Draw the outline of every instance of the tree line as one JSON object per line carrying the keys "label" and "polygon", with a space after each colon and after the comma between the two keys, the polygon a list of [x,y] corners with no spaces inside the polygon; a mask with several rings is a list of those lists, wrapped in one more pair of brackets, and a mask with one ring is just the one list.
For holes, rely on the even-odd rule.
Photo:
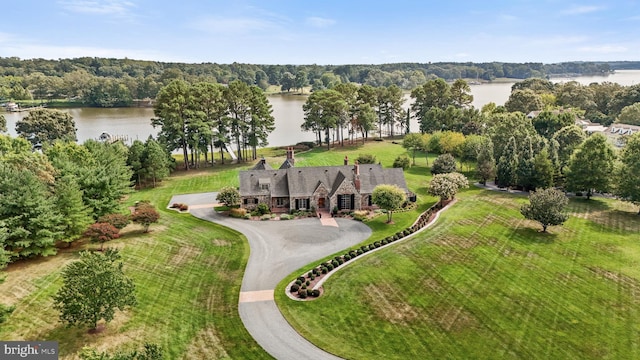
{"label": "tree line", "polygon": [[[521,189],[526,191],[556,187],[591,198],[595,192],[616,194],[621,199],[640,205],[640,188],[635,175],[640,169],[640,132],[625,138],[627,144],[621,149],[616,149],[602,133],[588,134],[575,123],[588,113],[590,101],[583,94],[591,94],[594,87],[613,87],[618,90],[607,92],[607,100],[601,99],[609,109],[622,109],[614,120],[633,122],[625,118],[625,114],[637,108],[640,104],[635,97],[639,86],[623,87],[609,83],[583,86],[574,82],[555,85],[544,79],[530,79],[514,84],[511,95],[504,107],[490,103],[477,110],[470,105],[473,98],[463,84],[449,84],[440,79],[430,81],[410,92],[414,102],[411,107],[411,116],[415,116],[420,126],[420,133],[409,133],[404,138],[403,145],[413,153],[415,163],[415,150],[441,154],[431,167],[434,174],[457,171],[455,159],[476,162],[476,175],[484,183],[493,179],[499,187]],[[518,96],[524,90],[544,99],[543,106],[535,109],[516,106]],[[608,114],[613,117],[613,110]]]}
{"label": "tree line", "polygon": [[[142,186],[158,182],[168,175],[173,166],[173,162],[165,147],[151,137],[144,143],[136,139],[130,148],[120,142],[111,143],[89,140],[82,144],[76,143],[75,124],[69,114],[57,110],[41,109],[32,111],[16,125],[19,137],[0,134],[0,201],[3,205],[0,209],[0,269],[7,264],[21,259],[55,254],[60,244],[69,244],[86,235],[99,242],[108,234],[104,231],[94,238],[88,231],[94,223],[105,225],[116,235],[120,228],[110,229],[132,221],[142,224],[146,230],[151,223],[157,221],[155,210],[147,206],[138,208],[132,216],[120,214],[122,198],[133,189],[133,185]],[[6,127],[0,126],[0,132],[6,131]]]}
{"label": "tree line", "polygon": [[190,84],[182,80],[174,80],[168,85],[162,88],[157,96],[154,112],[156,117],[152,119],[152,125],[161,127],[158,138],[166,146],[168,151],[182,150],[184,169],[189,169],[190,163],[197,168],[202,153],[207,163],[210,155],[213,162],[214,147],[220,148],[221,159],[224,164],[224,149],[229,145],[235,145],[238,161],[257,158],[257,147],[266,147],[268,134],[273,131],[275,120],[272,114],[272,109],[263,90],[254,85],[250,86],[240,81],[233,81],[227,86],[205,82]]}
{"label": "tree line", "polygon": [[506,78],[525,79],[531,77],[546,77],[554,75],[582,75],[607,74],[618,67],[627,68],[636,63],[578,62],[570,62],[553,64],[492,62],[488,63],[404,63],[373,65],[265,65],[233,63],[229,64],[205,63],[196,64],[88,57],[55,60],[7,58],[0,58],[0,100],[31,100],[50,101],[54,99],[68,99],[87,106],[104,107],[130,106],[135,99],[154,99],[161,88],[174,80],[182,80],[190,83],[205,82],[227,84],[237,81],[266,90],[270,86],[280,87],[282,91],[301,89],[310,86],[314,90],[328,89],[340,83],[352,82],[377,87],[395,85],[405,90],[414,88],[433,78],[441,78],[452,81],[461,78],[491,81],[496,78]]}

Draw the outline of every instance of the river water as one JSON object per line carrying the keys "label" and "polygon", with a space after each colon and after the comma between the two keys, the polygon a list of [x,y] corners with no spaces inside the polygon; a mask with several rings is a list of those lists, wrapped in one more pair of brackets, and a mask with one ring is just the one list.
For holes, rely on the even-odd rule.
{"label": "river water", "polygon": [[[155,137],[159,130],[152,127],[150,120],[154,117],[153,109],[147,108],[73,108],[62,110],[69,112],[76,122],[78,142],[83,142],[88,139],[96,139],[103,131],[115,136],[122,137],[129,143],[137,139],[144,141],[151,135]],[[314,141],[316,136],[312,133],[300,131],[300,126],[304,120],[302,106],[306,100],[306,96],[292,95],[272,95],[267,98],[272,106],[276,129],[268,136],[269,146],[283,146],[293,144],[302,141]],[[473,104],[476,108],[480,108],[487,103],[492,102],[502,106],[509,97],[514,82],[502,82],[474,85],[470,85],[474,99]],[[595,82],[609,81],[628,86],[640,83],[640,70],[620,70],[608,76],[588,76],[572,78],[552,78],[552,82],[565,82],[574,80],[586,85]],[[27,114],[26,112],[4,113],[7,123],[7,127],[9,135],[16,136],[15,124]],[[414,119],[411,124],[411,131],[416,131],[420,128]],[[409,97],[407,93],[406,98],[405,108],[409,106]]]}

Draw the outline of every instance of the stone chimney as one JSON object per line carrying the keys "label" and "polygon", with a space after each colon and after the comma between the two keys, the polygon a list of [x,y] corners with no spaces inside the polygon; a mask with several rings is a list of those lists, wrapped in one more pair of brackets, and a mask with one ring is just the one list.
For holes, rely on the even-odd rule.
{"label": "stone chimney", "polygon": [[287,149],[286,156],[290,163],[293,164],[295,163],[294,152],[294,148],[292,147],[288,147]]}
{"label": "stone chimney", "polygon": [[356,160],[354,164],[354,169],[353,169],[356,176],[359,176],[360,175],[359,168],[359,164],[357,160]]}
{"label": "stone chimney", "polygon": [[348,156],[345,155],[344,162],[345,167],[347,164],[348,166]]}

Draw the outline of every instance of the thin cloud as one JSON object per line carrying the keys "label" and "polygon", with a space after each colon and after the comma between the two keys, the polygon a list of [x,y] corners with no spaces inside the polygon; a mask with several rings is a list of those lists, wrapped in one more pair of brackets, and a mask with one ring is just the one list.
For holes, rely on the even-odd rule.
{"label": "thin cloud", "polygon": [[337,22],[335,20],[326,18],[318,17],[309,17],[305,20],[307,24],[313,27],[320,28],[325,28],[333,25]]}
{"label": "thin cloud", "polygon": [[605,7],[601,6],[585,5],[581,5],[579,6],[574,6],[561,12],[562,14],[569,15],[578,15],[596,12],[604,9]]}
{"label": "thin cloud", "polygon": [[131,10],[137,6],[133,2],[124,0],[95,0],[91,1],[87,0],[66,0],[64,1],[59,1],[59,3],[65,10],[76,13],[88,14],[107,15],[121,17],[128,17],[132,15]]}

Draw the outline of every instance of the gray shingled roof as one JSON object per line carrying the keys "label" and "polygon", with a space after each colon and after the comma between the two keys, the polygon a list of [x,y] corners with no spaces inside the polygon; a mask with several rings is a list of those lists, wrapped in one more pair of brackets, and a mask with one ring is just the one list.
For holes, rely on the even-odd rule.
{"label": "gray shingled roof", "polygon": [[[260,179],[271,178],[271,197],[285,197],[289,196],[300,197],[310,196],[317,188],[320,182],[332,186],[331,193],[344,180],[353,181],[355,174],[353,165],[337,166],[296,167],[274,170],[254,170],[240,171],[240,192],[241,196],[262,195],[267,195],[269,191],[260,189]],[[395,184],[406,191],[408,191],[402,168],[383,169],[379,164],[360,164],[359,168],[360,176],[360,192],[366,194],[371,193],[376,186],[382,184]]]}
{"label": "gray shingled roof", "polygon": [[268,164],[264,158],[263,158],[251,169],[254,170],[273,170],[273,168]]}

